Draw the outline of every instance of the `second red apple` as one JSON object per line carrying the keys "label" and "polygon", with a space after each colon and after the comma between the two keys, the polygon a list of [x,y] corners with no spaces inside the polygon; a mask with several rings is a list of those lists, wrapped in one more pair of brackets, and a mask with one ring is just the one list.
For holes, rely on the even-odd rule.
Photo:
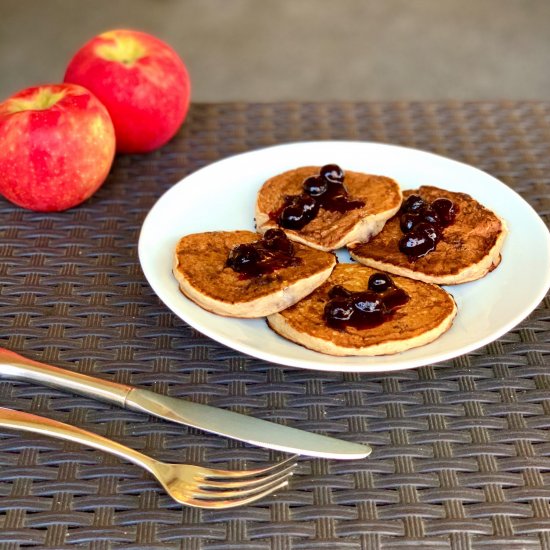
{"label": "second red apple", "polygon": [[185,119],[190,101],[190,81],[186,67],[176,52],[163,41],[147,33],[131,30],[113,30],[94,37],[77,52],[68,65],[64,80],[84,86],[95,94],[106,107],[110,114],[115,128],[118,153],[144,153],[159,148],[174,136]]}
{"label": "second red apple", "polygon": [[79,204],[88,198],[102,185],[110,170],[115,152],[115,132],[109,115],[103,104],[88,90],[76,85],[67,83],[36,86],[18,92],[0,104],[0,194],[12,202],[27,209],[44,212],[65,210]]}

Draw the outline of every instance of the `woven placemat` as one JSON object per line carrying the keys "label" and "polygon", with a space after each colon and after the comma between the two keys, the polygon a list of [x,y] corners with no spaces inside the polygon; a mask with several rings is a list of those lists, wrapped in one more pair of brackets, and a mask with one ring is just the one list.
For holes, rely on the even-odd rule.
{"label": "woven placemat", "polygon": [[[163,192],[187,174],[220,158],[273,144],[303,140],[346,139],[395,143],[431,151],[483,168],[520,193],[548,223],[550,211],[550,102],[426,102],[358,103],[194,104],[180,134],[164,148],[146,156],[118,156],[107,183],[86,203],[65,213],[44,214],[23,211],[0,199],[0,345],[45,362],[305,429],[373,445],[372,457],[356,461],[302,460],[290,487],[251,506],[225,511],[204,511],[182,507],[171,500],[147,472],[113,457],[78,445],[0,429],[0,549],[37,548],[154,548],[263,550],[428,548],[432,550],[550,549],[550,325],[548,297],[522,324],[492,344],[449,362],[386,375],[315,372],[278,366],[240,354],[199,334],[176,317],[158,299],[145,281],[137,258],[137,240],[144,216]],[[0,404],[74,424],[107,436],[163,460],[201,463],[238,468],[277,459],[278,454],[44,387],[0,379]]]}

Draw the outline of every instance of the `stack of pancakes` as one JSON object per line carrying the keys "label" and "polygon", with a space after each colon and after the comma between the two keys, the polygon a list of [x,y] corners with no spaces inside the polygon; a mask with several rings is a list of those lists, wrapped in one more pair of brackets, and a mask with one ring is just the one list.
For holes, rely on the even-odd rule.
{"label": "stack of pancakes", "polygon": [[[375,355],[396,353],[431,342],[450,328],[457,311],[453,296],[438,285],[454,285],[482,278],[499,264],[501,250],[507,231],[505,221],[468,195],[428,186],[402,192],[397,182],[388,177],[345,171],[345,184],[350,200],[362,201],[363,205],[343,212],[320,209],[315,217],[300,229],[282,229],[274,213],[280,212],[288,197],[301,193],[304,180],[319,173],[321,167],[307,166],[288,171],[267,180],[258,192],[255,215],[257,233],[246,231],[220,231],[187,235],[180,240],[175,250],[173,272],[183,293],[203,308],[221,315],[250,318],[267,317],[268,326],[285,338],[319,352],[335,355]],[[407,303],[397,309],[380,325],[368,328],[333,328],[326,323],[324,313],[331,289],[338,284],[351,291],[366,290],[370,276],[378,272],[389,273],[396,287],[404,290],[409,296]],[[398,249],[402,235],[399,212],[403,199],[414,193],[429,203],[437,198],[451,199],[457,211],[454,223],[445,228],[434,250],[413,260]],[[253,277],[244,277],[228,265],[227,258],[236,245],[258,241],[267,230],[281,228],[293,243],[298,263]],[[345,245],[357,263],[339,264],[333,252]]]}

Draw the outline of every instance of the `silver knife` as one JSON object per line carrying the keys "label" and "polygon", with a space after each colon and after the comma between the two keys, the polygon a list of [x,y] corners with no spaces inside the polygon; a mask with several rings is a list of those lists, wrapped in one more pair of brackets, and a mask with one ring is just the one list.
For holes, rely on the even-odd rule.
{"label": "silver knife", "polygon": [[35,361],[0,347],[0,377],[29,381],[105,401],[129,409],[147,413],[167,420],[259,446],[285,452],[309,456],[338,459],[355,459],[367,457],[373,451],[369,446],[346,441],[285,426],[230,411],[177,398],[168,397],[151,391],[92,377]]}

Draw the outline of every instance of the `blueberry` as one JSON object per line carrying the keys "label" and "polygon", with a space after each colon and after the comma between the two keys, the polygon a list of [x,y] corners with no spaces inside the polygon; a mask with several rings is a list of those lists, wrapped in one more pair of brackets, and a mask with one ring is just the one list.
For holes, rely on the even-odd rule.
{"label": "blueberry", "polygon": [[454,221],[456,217],[456,213],[457,209],[453,202],[449,199],[441,197],[433,201],[432,206],[433,210],[438,213],[437,214],[440,220],[440,224],[444,227],[451,225]]}
{"label": "blueberry", "polygon": [[412,194],[404,201],[401,207],[401,210],[403,213],[408,212],[418,212],[424,208],[425,204],[423,199],[418,195]]}
{"label": "blueberry", "polygon": [[354,312],[353,302],[348,298],[335,298],[327,303],[324,310],[324,316],[328,324],[332,326],[339,326],[339,323],[344,323],[350,320]]}
{"label": "blueberry", "polygon": [[329,164],[322,167],[320,171],[320,177],[332,183],[342,184],[344,180],[344,173],[342,169],[338,165],[334,164]]}
{"label": "blueberry", "polygon": [[400,228],[403,233],[407,233],[411,231],[417,223],[418,224],[422,219],[421,214],[414,212],[406,212],[401,215],[400,220]]}
{"label": "blueberry", "polygon": [[328,186],[328,182],[323,178],[319,176],[311,176],[306,179],[303,184],[303,188],[304,192],[314,197],[322,195],[326,192]]}
{"label": "blueberry", "polygon": [[375,292],[383,292],[394,286],[392,280],[389,275],[382,273],[376,273],[371,275],[368,282],[368,289]]}
{"label": "blueberry", "polygon": [[420,215],[424,221],[432,225],[436,226],[440,225],[440,220],[438,214],[435,209],[433,209],[431,205],[426,205],[422,211]]}
{"label": "blueberry", "polygon": [[412,258],[419,258],[434,250],[440,237],[435,227],[423,222],[416,226],[413,230],[400,239],[399,244],[399,250]]}
{"label": "blueberry", "polygon": [[285,233],[280,229],[270,229],[265,232],[263,237],[264,245],[267,249],[272,250],[279,251],[289,255],[292,255],[294,251],[293,243],[289,240]]}
{"label": "blueberry", "polygon": [[319,209],[319,205],[314,198],[308,195],[296,195],[288,198],[290,199],[282,212],[279,221],[281,226],[288,229],[301,229],[315,217]]}
{"label": "blueberry", "polygon": [[377,293],[371,291],[367,291],[358,293],[354,296],[353,303],[354,308],[363,314],[378,313],[382,313],[384,310],[384,306],[383,302],[381,298]]}
{"label": "blueberry", "polygon": [[227,261],[227,266],[232,268],[238,272],[245,270],[249,264],[256,264],[262,260],[262,256],[259,250],[251,244],[239,244],[231,249]]}
{"label": "blueberry", "polygon": [[423,234],[429,239],[437,243],[441,238],[440,229],[436,226],[427,222],[421,222],[414,228],[419,234]]}

